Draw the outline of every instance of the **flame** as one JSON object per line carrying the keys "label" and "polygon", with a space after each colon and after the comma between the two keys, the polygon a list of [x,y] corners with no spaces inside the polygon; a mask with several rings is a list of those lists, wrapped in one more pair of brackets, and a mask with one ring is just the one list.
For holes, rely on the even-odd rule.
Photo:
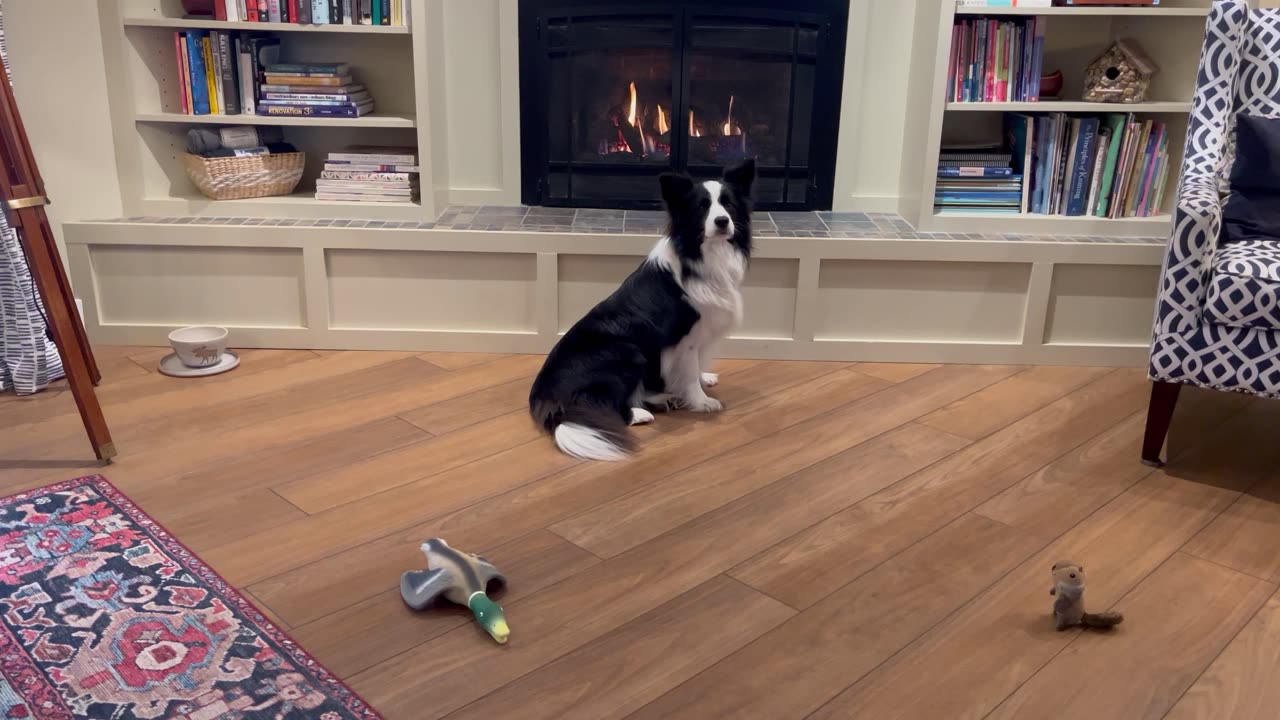
{"label": "flame", "polygon": [[658,104],[657,109],[657,127],[660,134],[665,134],[669,132],[670,128],[668,124],[666,115],[662,107]]}
{"label": "flame", "polygon": [[694,111],[691,109],[689,113],[689,137],[701,137],[702,134],[696,128],[694,118]]}
{"label": "flame", "polygon": [[633,81],[630,85],[630,103],[628,115],[628,121],[631,126],[635,127],[637,124],[637,91],[635,83]]}
{"label": "flame", "polygon": [[723,135],[728,136],[732,135],[732,115],[734,99],[734,96],[730,95],[729,106],[726,122],[723,126]]}

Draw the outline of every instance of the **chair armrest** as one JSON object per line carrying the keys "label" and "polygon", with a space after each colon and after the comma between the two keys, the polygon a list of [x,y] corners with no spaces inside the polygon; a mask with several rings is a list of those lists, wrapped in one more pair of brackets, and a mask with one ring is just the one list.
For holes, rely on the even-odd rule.
{"label": "chair armrest", "polygon": [[1156,333],[1185,333],[1199,326],[1212,266],[1213,254],[1217,244],[1222,223],[1222,204],[1212,178],[1199,177],[1186,179],[1179,193],[1175,210],[1172,234],[1167,247],[1161,277],[1156,324]]}

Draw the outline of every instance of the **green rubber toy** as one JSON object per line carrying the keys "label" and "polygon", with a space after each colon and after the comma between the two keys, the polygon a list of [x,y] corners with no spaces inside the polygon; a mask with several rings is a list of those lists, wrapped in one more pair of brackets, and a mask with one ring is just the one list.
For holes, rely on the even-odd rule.
{"label": "green rubber toy", "polygon": [[453,549],[443,539],[433,538],[422,544],[421,548],[427,559],[428,569],[424,571],[407,571],[401,577],[401,592],[404,602],[415,610],[423,610],[442,597],[449,601],[469,608],[482,628],[500,643],[506,643],[511,635],[502,608],[487,596],[489,588],[506,586],[506,578],[485,558]]}

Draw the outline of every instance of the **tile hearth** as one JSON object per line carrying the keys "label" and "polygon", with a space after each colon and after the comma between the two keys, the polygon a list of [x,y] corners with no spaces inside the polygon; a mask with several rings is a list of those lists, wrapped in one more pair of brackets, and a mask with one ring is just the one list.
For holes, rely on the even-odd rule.
{"label": "tile hearth", "polygon": [[[435,222],[405,222],[350,219],[303,219],[224,217],[175,217],[137,216],[111,219],[106,222],[161,224],[405,229],[551,233],[656,235],[662,232],[665,222],[665,212],[645,211],[513,206],[448,206]],[[758,212],[753,215],[754,234],[761,238],[809,238],[1000,241],[1164,245],[1164,237],[1120,237],[990,233],[937,233],[917,232],[911,224],[896,214],[850,212]]]}

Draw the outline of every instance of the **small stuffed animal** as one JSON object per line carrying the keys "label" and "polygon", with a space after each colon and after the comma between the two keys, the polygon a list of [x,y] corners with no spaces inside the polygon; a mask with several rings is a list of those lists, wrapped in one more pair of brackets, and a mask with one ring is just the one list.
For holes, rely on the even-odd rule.
{"label": "small stuffed animal", "polygon": [[490,583],[495,581],[501,585],[506,585],[506,578],[484,557],[454,550],[443,539],[433,538],[419,546],[427,557],[428,571],[407,571],[402,575],[401,586],[402,600],[414,610],[422,610],[442,597],[456,604],[467,606],[473,613],[478,623],[499,643],[507,643],[510,633],[502,608],[487,597],[486,591]]}
{"label": "small stuffed animal", "polygon": [[1117,612],[1091,613],[1085,612],[1083,596],[1085,585],[1084,568],[1075,562],[1066,561],[1053,564],[1052,571],[1054,585],[1050,592],[1055,598],[1053,609],[1058,631],[1078,626],[1108,629],[1123,622],[1123,615]]}

